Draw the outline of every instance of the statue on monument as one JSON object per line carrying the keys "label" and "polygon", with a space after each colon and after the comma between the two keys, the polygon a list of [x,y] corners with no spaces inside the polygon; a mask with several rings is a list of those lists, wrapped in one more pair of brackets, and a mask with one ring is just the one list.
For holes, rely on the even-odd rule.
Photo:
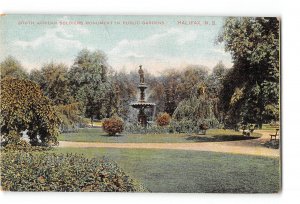
{"label": "statue on monument", "polygon": [[142,68],[142,65],[139,66],[140,68],[138,72],[140,76],[140,83],[145,83],[144,76],[144,72]]}
{"label": "statue on monument", "polygon": [[[138,101],[130,104],[133,108],[138,109],[139,111],[137,119],[137,123],[146,128],[148,124],[148,121],[149,117],[148,115],[150,110],[152,113],[152,119],[153,119],[155,103],[150,103],[145,100],[145,90],[146,90],[148,86],[145,84],[144,71],[142,68],[142,64],[141,66],[140,64],[138,72],[140,79],[140,84],[138,84],[137,88],[139,89],[140,93],[140,97]],[[147,111],[146,110],[146,109],[151,109]]]}

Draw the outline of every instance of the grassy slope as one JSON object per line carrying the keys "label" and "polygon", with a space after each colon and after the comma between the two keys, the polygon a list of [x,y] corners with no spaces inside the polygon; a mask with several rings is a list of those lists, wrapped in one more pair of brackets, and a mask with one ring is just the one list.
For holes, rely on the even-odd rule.
{"label": "grassy slope", "polygon": [[81,153],[88,157],[101,156],[105,155],[109,158],[117,162],[120,167],[128,174],[132,177],[140,181],[152,192],[247,192],[267,193],[278,192],[280,188],[279,159],[252,156],[238,155],[219,153],[190,151],[174,150],[154,150],[120,149],[94,148],[81,149],[79,148],[59,148],[54,151],[63,153],[74,152]]}
{"label": "grassy slope", "polygon": [[[109,136],[104,132],[103,132],[101,128],[86,128],[84,129],[80,129],[78,133],[64,133],[59,136],[59,141],[66,141],[89,142],[104,142],[111,143],[109,142],[116,143],[176,143],[195,142],[195,141],[202,142],[214,140],[219,141],[230,139],[228,140],[240,139],[241,133],[236,131],[219,129],[215,130],[208,130],[206,135],[199,141],[199,138],[191,137],[186,134],[133,134],[114,136]],[[257,133],[253,136],[260,136]],[[209,138],[214,137],[215,138]]]}

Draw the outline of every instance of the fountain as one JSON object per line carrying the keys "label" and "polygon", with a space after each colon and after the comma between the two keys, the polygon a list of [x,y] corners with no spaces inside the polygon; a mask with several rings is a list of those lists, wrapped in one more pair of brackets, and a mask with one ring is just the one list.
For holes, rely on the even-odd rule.
{"label": "fountain", "polygon": [[145,97],[145,91],[147,88],[148,87],[145,82],[144,76],[144,72],[142,68],[142,65],[139,66],[139,71],[138,71],[140,78],[140,82],[138,86],[138,87],[140,90],[140,97],[138,102],[133,103],[129,104],[134,108],[139,110],[138,117],[138,122],[141,126],[146,127],[147,127],[148,121],[148,117],[145,111],[147,109],[153,108],[157,104],[153,103],[146,102]]}

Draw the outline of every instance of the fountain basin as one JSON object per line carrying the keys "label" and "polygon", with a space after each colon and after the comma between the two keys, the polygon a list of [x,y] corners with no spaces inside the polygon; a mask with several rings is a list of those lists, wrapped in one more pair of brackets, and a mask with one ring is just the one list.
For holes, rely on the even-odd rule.
{"label": "fountain basin", "polygon": [[156,105],[155,103],[140,102],[135,102],[137,103],[131,103],[130,106],[132,106],[134,108],[148,108],[152,107]]}
{"label": "fountain basin", "polygon": [[144,83],[142,83],[138,85],[138,88],[141,88],[146,89],[148,86]]}

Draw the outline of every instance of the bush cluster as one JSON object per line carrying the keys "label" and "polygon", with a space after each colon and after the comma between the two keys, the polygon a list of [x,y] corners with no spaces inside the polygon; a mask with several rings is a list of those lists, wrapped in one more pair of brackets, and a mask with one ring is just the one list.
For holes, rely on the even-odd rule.
{"label": "bush cluster", "polygon": [[125,126],[125,131],[126,133],[135,134],[164,134],[171,133],[172,131],[172,129],[168,126],[159,126],[154,124],[150,125],[146,128],[140,125],[133,124],[129,123],[128,122]]}
{"label": "bush cluster", "polygon": [[207,129],[211,128],[215,128],[217,126],[215,125],[206,125],[209,124],[209,123],[205,121],[200,121],[188,120],[184,119],[180,121],[176,120],[172,120],[170,124],[172,131],[179,133],[197,133],[201,132],[205,134]]}
{"label": "bush cluster", "polygon": [[154,124],[152,124],[146,127],[146,128],[140,125],[130,124],[132,123],[127,123],[125,126],[125,131],[126,133],[135,134],[159,134],[178,133],[189,133],[187,134],[196,133],[200,133],[200,132],[205,134],[207,132],[205,131],[209,129],[209,126],[205,124],[199,124],[198,126],[197,122],[190,120],[185,120],[181,121],[171,120],[169,125],[162,126]]}
{"label": "bush cluster", "polygon": [[112,117],[107,119],[104,119],[103,124],[103,130],[111,136],[118,134],[116,133],[121,133],[124,129],[124,124],[123,120],[119,117],[115,116]]}
{"label": "bush cluster", "polygon": [[2,187],[4,191],[49,191],[72,192],[84,191],[91,192],[124,192],[145,191],[145,188],[135,182],[131,179],[113,162],[108,161],[105,159],[87,159],[81,155],[75,154],[39,153],[12,152],[2,154],[2,164],[1,177]]}

